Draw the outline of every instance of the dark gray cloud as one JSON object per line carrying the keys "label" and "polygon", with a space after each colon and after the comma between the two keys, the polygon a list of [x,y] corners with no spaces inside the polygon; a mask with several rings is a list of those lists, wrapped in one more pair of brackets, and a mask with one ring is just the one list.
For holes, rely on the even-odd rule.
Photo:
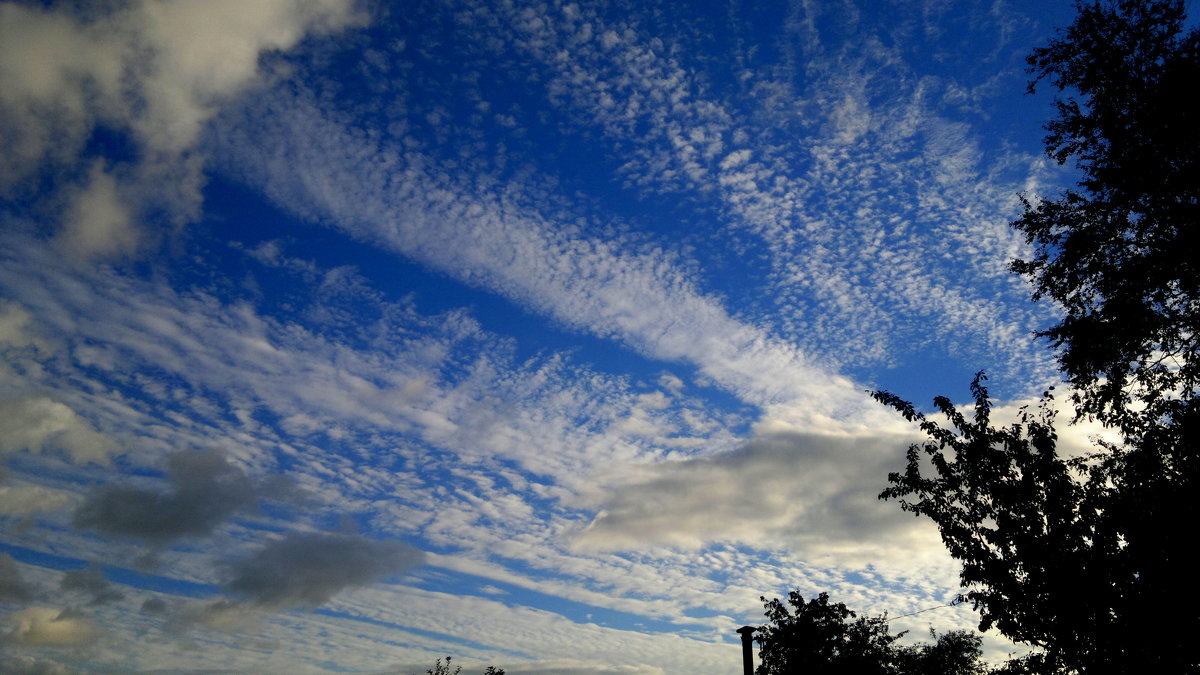
{"label": "dark gray cloud", "polygon": [[33,599],[34,595],[32,586],[23,581],[20,577],[19,570],[13,558],[8,553],[0,554],[0,602],[26,603]]}
{"label": "dark gray cloud", "polygon": [[159,598],[148,598],[143,603],[141,607],[141,612],[149,614],[163,614],[167,611],[168,607],[167,603],[163,600]]}
{"label": "dark gray cloud", "polygon": [[408,544],[372,540],[356,535],[321,533],[293,533],[273,542],[251,557],[230,565],[231,576],[224,588],[248,603],[268,610],[319,606],[345,588],[363,586],[387,576],[401,573],[424,562],[424,553]]}
{"label": "dark gray cloud", "polygon": [[99,605],[121,600],[126,596],[122,593],[116,590],[105,577],[103,570],[93,564],[85,568],[65,572],[60,582],[60,589],[69,592],[79,592],[87,594],[92,596],[90,604]]}
{"label": "dark gray cloud", "polygon": [[167,477],[171,488],[163,492],[125,485],[106,485],[92,492],[75,511],[74,523],[77,528],[94,530],[107,534],[133,537],[157,544],[164,544],[183,537],[207,535],[236,512],[253,506],[265,490],[253,481],[239,468],[229,463],[223,453],[213,450],[178,453],[170,458]]}

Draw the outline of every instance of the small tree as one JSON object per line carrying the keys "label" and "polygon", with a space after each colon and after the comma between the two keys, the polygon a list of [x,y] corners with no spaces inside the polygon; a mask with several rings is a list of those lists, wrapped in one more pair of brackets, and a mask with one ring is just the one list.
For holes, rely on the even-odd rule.
{"label": "small tree", "polygon": [[758,627],[755,638],[760,644],[760,664],[756,672],[760,675],[824,674],[887,675],[981,675],[987,671],[981,659],[981,637],[966,631],[954,631],[939,635],[930,630],[934,643],[902,647],[894,643],[905,634],[890,634],[887,616],[859,617],[842,603],[831,603],[825,592],[806,602],[798,592],[790,592],[786,606],[780,599],[764,600],[769,625]]}
{"label": "small tree", "polygon": [[[452,657],[446,656],[444,664],[439,657],[432,669],[427,669],[426,675],[459,675],[462,669],[460,665],[451,670],[451,663]],[[493,666],[489,666],[484,670],[484,675],[505,675],[504,669],[498,669]]]}
{"label": "small tree", "polygon": [[976,633],[963,630],[950,631],[939,635],[930,628],[930,636],[934,642],[898,648],[897,653],[897,673],[951,675],[983,675],[990,671],[982,661],[982,638]]}
{"label": "small tree", "polygon": [[787,598],[792,610],[778,599],[763,599],[770,624],[758,628],[755,639],[760,643],[760,664],[757,670],[758,675],[783,675],[801,671],[815,675],[853,672],[865,675],[890,673],[891,645],[899,636],[890,635],[885,617],[859,617],[842,603],[830,603],[826,592],[806,602],[800,594],[792,591]]}

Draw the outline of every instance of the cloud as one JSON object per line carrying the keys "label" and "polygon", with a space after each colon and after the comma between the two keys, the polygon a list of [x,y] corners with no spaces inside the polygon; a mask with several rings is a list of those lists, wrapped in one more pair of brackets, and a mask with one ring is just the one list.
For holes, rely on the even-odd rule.
{"label": "cloud", "polygon": [[[39,177],[57,173],[68,188],[58,197],[70,199],[63,240],[66,249],[77,256],[110,256],[130,253],[140,239],[133,215],[148,207],[160,208],[177,222],[194,219],[201,200],[203,158],[193,150],[202,127],[225,101],[252,86],[259,77],[259,58],[265,52],[290,49],[308,33],[328,33],[362,21],[351,0],[264,0],[257,2],[175,0],[163,2],[110,3],[102,8],[39,7],[10,3],[0,4],[0,144],[7,149],[0,159],[0,195],[8,196],[36,189]],[[78,187],[70,183],[93,132],[101,128],[124,139],[132,148],[130,161],[110,169],[96,162]]]}
{"label": "cloud", "polygon": [[62,451],[78,463],[95,462],[103,465],[117,449],[115,442],[95,429],[90,423],[65,404],[46,397],[10,397],[0,399],[0,453],[10,453],[24,450],[36,453],[52,450]]}
{"label": "cloud", "polygon": [[[227,600],[220,600],[201,606],[187,606],[168,622],[167,631],[182,634],[196,626],[227,633],[245,633],[259,626],[262,612],[257,609],[238,602]],[[165,609],[156,609],[151,613],[161,613]],[[147,611],[144,604],[143,611]]]}
{"label": "cloud", "polygon": [[34,338],[29,334],[28,327],[32,317],[20,304],[0,298],[0,347],[23,347],[36,344]]}
{"label": "cloud", "polygon": [[9,554],[3,552],[0,556],[0,602],[26,603],[33,599],[33,587],[21,579],[20,573],[15,561]]}
{"label": "cloud", "polygon": [[[983,175],[981,139],[971,133],[962,97],[982,98],[1000,77],[1016,79],[1017,67],[979,84],[968,74],[959,82],[921,62],[912,65],[894,42],[894,18],[860,21],[850,3],[794,3],[788,14],[785,64],[769,68],[744,67],[732,96],[723,96],[702,76],[711,58],[741,64],[759,58],[736,47],[731,53],[694,55],[689,66],[675,55],[688,41],[677,34],[664,36],[626,16],[615,17],[588,6],[569,13],[537,1],[480,9],[470,24],[487,33],[475,42],[499,56],[517,53],[540,62],[549,103],[590,132],[600,131],[609,142],[602,150],[621,157],[620,173],[641,190],[718,204],[725,230],[751,232],[760,238],[759,253],[770,265],[773,329],[808,352],[850,366],[908,357],[933,332],[950,354],[983,355],[998,370],[1053,378],[1051,358],[1025,350],[1030,328],[1046,320],[1045,311],[1025,303],[1028,291],[1020,283],[992,284],[1024,244],[1006,224],[1019,206],[1013,195],[1028,176],[1029,155],[998,153],[988,175]],[[975,7],[964,12],[975,19],[955,28],[977,45],[1007,39],[993,15],[984,20]],[[710,28],[725,32],[758,31],[737,11]],[[837,37],[823,34],[826,26],[838,26]]]}
{"label": "cloud", "polygon": [[91,605],[99,605],[117,601],[124,599],[124,594],[114,588],[105,577],[103,570],[94,564],[84,568],[65,572],[60,582],[60,589],[67,592],[81,592],[91,596]]}
{"label": "cloud", "polygon": [[46,487],[29,485],[19,486],[0,486],[0,516],[23,516],[38,512],[51,511],[63,508],[75,502],[75,496],[71,493]]}
{"label": "cloud", "polygon": [[6,637],[7,642],[19,645],[41,647],[76,647],[94,643],[101,633],[92,620],[86,616],[74,610],[63,610],[51,607],[35,606],[16,611],[8,615],[7,622],[11,627]]}
{"label": "cloud", "polygon": [[155,544],[164,544],[179,538],[191,536],[206,536],[235,513],[253,506],[263,490],[239,468],[229,463],[224,454],[213,449],[178,453],[170,457],[167,478],[171,488],[164,492],[125,485],[107,485],[93,491],[75,511],[73,524],[78,528],[95,530],[107,534],[133,537]]}
{"label": "cloud", "polygon": [[702,292],[693,279],[662,252],[627,251],[621,244],[583,235],[524,202],[522,185],[506,186],[492,193],[468,189],[477,181],[450,175],[433,159],[342,125],[306,97],[280,91],[260,97],[223,126],[219,144],[225,167],[261,189],[280,206],[305,219],[337,227],[349,235],[429,265],[468,284],[480,286],[574,328],[624,343],[629,348],[654,360],[695,363],[704,375],[744,400],[756,404],[800,400],[806,404],[795,408],[814,424],[871,414],[877,409],[850,379],[837,375],[809,355],[758,326],[732,316],[717,296]]}
{"label": "cloud", "polygon": [[[647,665],[613,665],[568,658],[533,661],[508,661],[497,658],[493,660],[494,665],[501,667],[510,675],[662,675],[666,672],[662,667]],[[429,667],[429,663],[395,664],[386,673],[412,673],[423,672]],[[476,666],[468,666],[464,672],[473,672],[482,671],[486,666],[482,664]],[[458,665],[459,659],[455,656],[452,661]]]}
{"label": "cloud", "polygon": [[766,548],[785,547],[800,551],[811,560],[827,559],[842,563],[880,563],[927,551],[941,551],[941,546],[932,530],[894,506],[877,501],[878,492],[886,485],[886,475],[901,463],[908,440],[898,436],[838,436],[809,433],[781,432],[762,435],[735,451],[715,457],[662,463],[650,467],[646,479],[617,488],[588,528],[577,537],[574,545],[583,550],[636,550],[654,544],[694,549],[711,542],[737,542]]}
{"label": "cloud", "polygon": [[0,671],[14,675],[73,675],[85,673],[85,671],[50,660],[42,659],[27,655],[17,655],[13,654],[7,655],[0,654]]}
{"label": "cloud", "polygon": [[117,180],[110,174],[105,172],[104,163],[98,160],[92,166],[85,183],[73,198],[64,219],[63,229],[58,238],[60,245],[70,254],[79,258],[98,257],[113,257],[134,252],[139,242],[139,235],[133,222],[129,206],[119,195]]}
{"label": "cloud", "polygon": [[242,598],[254,606],[273,610],[300,607],[318,607],[343,589],[368,585],[384,577],[402,573],[424,562],[424,553],[405,543],[376,541],[353,535],[318,533],[293,533],[269,544],[253,556],[230,565],[230,578],[223,586],[225,590]]}
{"label": "cloud", "polygon": [[152,597],[147,599],[142,603],[140,611],[147,614],[158,615],[165,613],[168,608],[166,601],[157,597]]}
{"label": "cloud", "polygon": [[573,659],[556,659],[525,664],[517,663],[504,669],[514,675],[663,675],[664,671],[661,667],[646,665],[617,665],[593,663],[589,663]]}

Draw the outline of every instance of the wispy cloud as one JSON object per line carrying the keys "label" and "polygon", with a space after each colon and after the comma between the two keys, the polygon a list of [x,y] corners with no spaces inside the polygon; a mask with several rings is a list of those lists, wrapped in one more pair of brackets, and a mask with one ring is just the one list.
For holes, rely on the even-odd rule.
{"label": "wispy cloud", "polygon": [[264,95],[257,104],[240,112],[241,126],[230,126],[219,145],[228,167],[261,188],[283,207],[313,221],[329,223],[351,235],[415,259],[466,282],[482,286],[576,328],[615,339],[651,358],[695,364],[706,377],[755,404],[803,400],[814,424],[835,416],[848,417],[873,408],[848,380],[832,374],[791,345],[731,316],[717,299],[702,292],[663,256],[625,251],[607,241],[576,235],[509,195],[465,190],[428,158],[395,145],[377,143],[354,129],[337,124],[304,97],[274,100]]}
{"label": "wispy cloud", "polygon": [[[986,355],[986,366],[1014,375],[1052,378],[1049,358],[1030,358],[1024,342],[1029,329],[1046,318],[1027,306],[1013,313],[1028,291],[1008,275],[1003,265],[1023,250],[1021,240],[1005,225],[1017,209],[1016,195],[1039,165],[1033,155],[989,149],[990,169],[983,164],[985,139],[974,136],[968,123],[993,85],[922,73],[889,41],[904,22],[869,24],[852,6],[796,5],[788,20],[788,63],[797,67],[740,69],[737,96],[716,92],[694,73],[710,69],[710,63],[686,64],[676,56],[686,45],[669,43],[640,27],[636,16],[617,19],[590,7],[563,9],[536,2],[513,6],[473,7],[462,29],[488,31],[487,48],[531,58],[549,73],[544,96],[584,128],[597,128],[609,142],[608,152],[625,157],[620,171],[640,189],[718,203],[724,227],[755,233],[770,256],[772,328],[791,341],[842,364],[891,362],[935,336],[954,353]],[[1005,43],[1020,17],[971,17],[989,9],[973,6],[959,22],[980,43]],[[963,268],[973,269],[972,280],[989,279],[985,290],[963,282]],[[736,51],[718,58],[752,63],[752,54]],[[732,26],[710,26],[710,30],[740,30],[736,18]],[[816,26],[838,25],[835,36]]]}

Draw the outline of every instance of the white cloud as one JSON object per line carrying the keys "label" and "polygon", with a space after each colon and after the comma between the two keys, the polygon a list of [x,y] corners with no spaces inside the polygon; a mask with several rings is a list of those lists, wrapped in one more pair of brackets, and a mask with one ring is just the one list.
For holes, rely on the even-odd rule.
{"label": "white cloud", "polygon": [[28,311],[16,303],[0,298],[0,347],[24,347],[34,345],[36,341],[29,332],[29,325],[32,318]]}
{"label": "white cloud", "polygon": [[639,550],[654,544],[696,549],[715,541],[735,542],[760,548],[787,547],[814,562],[852,567],[857,565],[902,566],[941,557],[943,549],[932,526],[879,501],[876,496],[887,485],[886,474],[897,466],[909,439],[898,436],[839,436],[792,432],[760,435],[738,450],[715,457],[661,463],[647,469],[647,478],[618,488],[588,528],[575,541],[584,550]]}
{"label": "white cloud", "polygon": [[559,659],[528,663],[520,662],[505,664],[505,672],[514,675],[662,675],[666,672],[661,667],[653,665],[615,665],[599,663],[589,663],[573,659]]}
{"label": "white cloud", "polygon": [[91,619],[76,611],[40,606],[33,606],[11,612],[7,617],[9,631],[5,637],[6,641],[12,644],[37,647],[75,647],[93,643],[100,637],[100,631]]}
{"label": "white cloud", "polygon": [[466,192],[426,156],[378,143],[327,118],[305,98],[270,99],[264,96],[238,116],[242,126],[227,127],[220,146],[227,166],[259,186],[282,207],[315,222],[330,223],[351,235],[420,261],[472,284],[480,285],[574,327],[617,340],[651,358],[695,363],[705,375],[750,403],[801,401],[793,410],[814,424],[837,425],[836,420],[871,413],[875,408],[848,379],[834,375],[793,346],[731,316],[718,300],[699,291],[693,282],[661,256],[631,253],[610,242],[575,235],[530,207],[519,196]]}
{"label": "white cloud", "polygon": [[[44,428],[22,418],[15,437],[29,454],[11,462],[18,484],[0,488],[0,508],[60,526],[13,530],[12,544],[108,563],[132,559],[130,545],[74,530],[51,506],[79,502],[86,484],[134,516],[103,531],[165,542],[161,567],[181,581],[240,590],[244,601],[174,602],[177,640],[155,640],[166,612],[99,606],[91,623],[115,628],[93,647],[98,668],[298,672],[328,663],[363,672],[455,650],[518,674],[718,672],[738,664],[729,629],[758,614],[755,598],[796,588],[830,591],[863,612],[917,610],[954,592],[953,572],[921,523],[874,499],[887,470],[899,468],[904,440],[885,438],[896,422],[837,372],[838,363],[888,363],[900,345],[946,343],[1035,370],[1022,345],[1030,315],[1007,301],[1025,292],[1015,285],[975,288],[975,279],[993,280],[1015,242],[997,218],[1010,175],[986,174],[977,136],[946,108],[979,97],[952,82],[909,78],[898,54],[856,33],[844,51],[800,30],[763,49],[829,49],[827,54],[783,54],[811,71],[771,67],[735,49],[736,92],[712,91],[705,58],[689,61],[689,33],[657,35],[654,21],[621,20],[587,5],[456,3],[455,26],[477,21],[487,32],[400,37],[406,47],[365,54],[346,83],[378,66],[369,100],[338,100],[329,82],[260,89],[262,54],[354,22],[348,3],[145,1],[75,11],[0,4],[0,146],[0,195],[16,195],[49,175],[65,221],[55,241],[74,256],[118,258],[140,249],[155,230],[144,214],[167,211],[178,223],[197,214],[207,152],[288,210],[540,313],[561,328],[611,339],[675,372],[618,374],[584,363],[589,349],[529,356],[461,310],[421,316],[417,300],[383,301],[403,283],[381,274],[378,291],[327,250],[321,264],[289,258],[285,239],[244,248],[276,278],[210,241],[139,269],[71,269],[39,238],[7,232],[0,242],[0,305],[1,383],[15,413],[39,412]],[[678,251],[661,223],[627,222],[578,203],[539,172],[544,150],[515,142],[536,125],[541,133],[629,163],[614,178],[649,196],[669,194],[685,219],[711,208],[718,218]],[[388,548],[366,546],[364,565],[329,552],[365,553],[355,538],[311,547],[294,531],[326,527],[348,513],[376,540],[410,537],[442,552],[417,574],[462,575],[480,587],[457,596],[379,582]],[[142,472],[179,449],[224,447],[239,471],[221,474],[233,490],[213,490],[198,470],[189,482],[60,463],[46,448],[72,453],[71,427],[102,433],[126,455],[115,470]],[[251,512],[246,480],[285,471],[312,497],[303,507]],[[507,91],[493,102],[470,60],[482,57],[545,92],[545,102]],[[98,126],[130,144],[134,158],[80,158]],[[509,146],[464,125],[452,102],[462,86],[482,125],[502,129]],[[406,92],[407,73],[434,74],[443,98]],[[622,631],[593,623],[592,610],[625,613],[609,623],[670,622]],[[205,511],[144,536],[160,511]],[[527,590],[559,599],[564,614],[524,606]],[[726,271],[749,272],[745,290],[714,278]],[[325,604],[330,614],[260,611]],[[176,543],[180,524],[213,538]],[[436,62],[450,44],[466,66]],[[721,247],[718,269],[694,252]],[[394,37],[385,30],[356,37],[356,45]],[[235,561],[222,578],[212,563],[227,553]],[[502,586],[503,602],[469,597]],[[755,416],[752,441],[734,438]],[[796,7],[797,25],[820,23]],[[707,389],[716,383],[748,406]],[[430,139],[408,128],[428,124]]]}
{"label": "white cloud", "polygon": [[92,424],[66,405],[47,397],[0,397],[0,452],[10,453],[24,450],[36,453],[52,450],[63,451],[78,463],[90,462],[105,463],[118,448],[114,441],[94,428]]}
{"label": "white cloud", "polygon": [[85,9],[33,7],[14,3],[0,4],[0,140],[7,149],[0,161],[0,196],[22,193],[42,175],[58,173],[59,180],[80,172],[76,165],[93,131],[100,125],[129,136],[138,157],[118,171],[105,171],[96,162],[78,188],[68,188],[60,199],[74,199],[67,209],[65,239],[69,252],[86,257],[128,253],[141,239],[133,216],[149,207],[164,209],[180,223],[197,217],[204,160],[193,151],[201,129],[223,103],[251,86],[259,77],[259,57],[269,51],[290,49],[309,33],[327,33],[362,20],[349,0],[266,0],[258,2],[175,0],[146,0]]}
{"label": "white cloud", "polygon": [[52,511],[63,509],[73,504],[76,498],[74,494],[66,491],[33,485],[19,485],[13,486],[5,485],[0,487],[0,516],[24,516],[39,512]]}
{"label": "white cloud", "polygon": [[134,253],[139,241],[139,235],[133,222],[128,205],[118,194],[117,180],[104,170],[103,162],[97,160],[92,166],[86,182],[72,200],[64,219],[63,229],[58,235],[60,243],[68,253],[82,259],[97,257],[112,258]]}
{"label": "white cloud", "polygon": [[[807,352],[843,365],[891,363],[932,340],[952,355],[980,359],[974,366],[1042,383],[1054,380],[1050,356],[1027,350],[1030,327],[1046,324],[1047,310],[1027,305],[1028,290],[1004,268],[1024,247],[1020,237],[1006,226],[1018,207],[1014,194],[1028,177],[1029,155],[992,154],[991,173],[983,173],[980,141],[960,119],[974,119],[961,97],[979,99],[994,83],[957,82],[944,75],[927,75],[881,37],[897,27],[866,22],[853,5],[809,3],[794,6],[788,20],[787,67],[744,70],[732,96],[711,90],[652,31],[640,29],[634,19],[615,19],[588,7],[562,19],[548,4],[534,2],[475,10],[475,25],[487,27],[488,39],[479,43],[531,57],[550,72],[545,98],[584,128],[602,131],[612,152],[625,160],[622,172],[640,189],[694,200],[715,195],[727,230],[753,232],[770,254],[772,313],[762,322]],[[990,14],[987,20],[964,27],[975,41],[1007,41],[1009,27]],[[611,36],[601,47],[579,37],[593,30]],[[836,37],[821,33],[824,25],[838,25]],[[733,58],[753,59],[753,55],[734,50]],[[988,278],[987,289],[972,282]]]}

